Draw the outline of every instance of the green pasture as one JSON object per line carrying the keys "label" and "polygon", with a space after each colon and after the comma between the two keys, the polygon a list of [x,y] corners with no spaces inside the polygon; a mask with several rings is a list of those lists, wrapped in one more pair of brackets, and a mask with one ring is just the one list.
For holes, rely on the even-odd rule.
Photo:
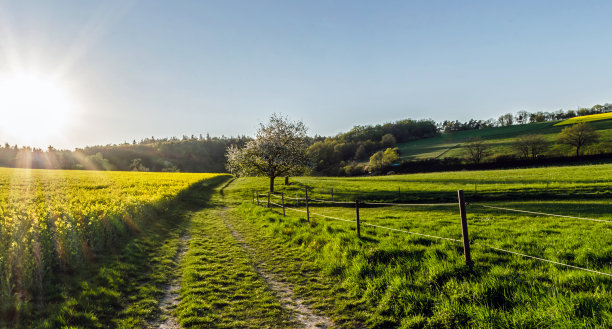
{"label": "green pasture", "polygon": [[[462,243],[373,227],[369,224],[439,237],[462,240],[458,206],[365,206],[360,208],[361,238],[357,237],[355,223],[330,219],[320,215],[355,221],[354,205],[332,204],[310,201],[310,223],[303,212],[287,209],[287,217],[282,217],[282,210],[275,206],[266,209],[267,196],[260,195],[261,207],[251,204],[252,190],[266,191],[268,180],[257,178],[242,178],[235,181],[224,191],[227,198],[242,203],[237,212],[263,233],[285,242],[288,248],[298,248],[313,255],[322,272],[339,280],[341,288],[354,298],[352,306],[355,318],[373,328],[601,328],[612,326],[612,277],[557,265],[492,249],[498,248],[605,273],[612,274],[612,223],[520,213],[480,207],[484,205],[612,221],[610,194],[612,175],[612,165],[566,167],[351,178],[296,177],[291,186],[278,185],[279,190],[292,197],[303,197],[302,189],[308,185],[314,198],[331,199],[325,190],[334,187],[336,200],[344,198],[341,192],[369,195],[371,201],[395,201],[398,185],[406,194],[400,197],[404,201],[452,202],[458,188],[466,188],[468,220],[474,265],[472,270],[464,264]],[[286,198],[287,207],[304,211],[304,202]],[[478,184],[478,193],[473,195],[473,182]],[[272,196],[271,201],[280,204],[280,198]],[[549,191],[544,193],[545,183],[549,181]]]}
{"label": "green pasture", "polygon": [[[491,153],[496,154],[514,154],[513,143],[516,137],[527,134],[535,134],[542,135],[549,143],[553,144],[558,134],[564,127],[559,125],[559,122],[543,122],[520,125],[516,125],[504,127],[499,127],[444,133],[437,136],[416,141],[399,144],[398,146],[400,153],[401,159],[418,159],[435,158],[456,157],[461,158],[465,156],[465,152],[462,145],[471,138],[481,138],[492,145]],[[594,121],[590,123],[601,135],[603,140],[610,140],[612,137],[612,121]]]}

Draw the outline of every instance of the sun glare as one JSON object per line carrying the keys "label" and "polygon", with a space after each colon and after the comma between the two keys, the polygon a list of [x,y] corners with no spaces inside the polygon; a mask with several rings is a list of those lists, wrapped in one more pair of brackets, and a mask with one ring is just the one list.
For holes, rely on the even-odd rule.
{"label": "sun glare", "polygon": [[59,82],[34,75],[22,75],[9,77],[0,77],[0,133],[5,136],[14,138],[22,143],[43,143],[52,136],[59,135],[69,122],[73,109],[73,104],[67,92]]}

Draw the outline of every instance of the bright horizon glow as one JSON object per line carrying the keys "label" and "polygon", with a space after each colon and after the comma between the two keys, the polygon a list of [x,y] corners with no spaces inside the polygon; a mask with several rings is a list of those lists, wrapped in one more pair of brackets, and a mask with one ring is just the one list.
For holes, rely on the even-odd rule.
{"label": "bright horizon glow", "polygon": [[38,145],[52,137],[60,135],[74,114],[74,104],[66,89],[58,81],[35,74],[19,74],[17,75],[0,77],[0,128],[4,135],[14,138],[27,145]]}

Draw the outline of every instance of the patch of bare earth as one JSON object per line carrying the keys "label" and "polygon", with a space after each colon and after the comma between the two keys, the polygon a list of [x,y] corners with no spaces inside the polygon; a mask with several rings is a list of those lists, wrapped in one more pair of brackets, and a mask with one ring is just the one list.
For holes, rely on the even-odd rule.
{"label": "patch of bare earth", "polygon": [[266,264],[258,260],[253,247],[246,243],[241,233],[237,231],[227,219],[224,212],[227,210],[225,208],[221,214],[224,223],[228,228],[233,236],[249,256],[253,262],[255,270],[268,286],[276,294],[279,299],[281,306],[292,311],[294,320],[299,323],[305,328],[311,329],[320,328],[328,328],[332,325],[332,321],[328,317],[316,314],[313,311],[304,300],[294,294],[291,285],[280,278],[276,275],[265,270],[264,267]]}
{"label": "patch of bare earth", "polygon": [[[172,314],[172,312],[180,302],[180,286],[179,277],[174,277],[171,283],[164,288],[164,296],[161,298],[159,306],[162,313],[158,320],[149,324],[149,328],[170,329],[181,329],[180,325]],[[187,251],[187,244],[190,238],[190,235],[185,235],[180,238],[180,244],[177,253],[173,260],[177,264]]]}

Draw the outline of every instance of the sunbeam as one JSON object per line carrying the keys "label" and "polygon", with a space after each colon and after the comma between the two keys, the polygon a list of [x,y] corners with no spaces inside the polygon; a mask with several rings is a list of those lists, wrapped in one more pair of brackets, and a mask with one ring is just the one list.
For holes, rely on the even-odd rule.
{"label": "sunbeam", "polygon": [[5,135],[19,140],[23,143],[37,144],[50,137],[59,135],[69,122],[74,113],[75,107],[73,100],[67,89],[63,87],[61,83],[52,79],[32,74],[18,74],[12,75],[0,76],[0,114],[2,118],[0,122],[0,128]]}

